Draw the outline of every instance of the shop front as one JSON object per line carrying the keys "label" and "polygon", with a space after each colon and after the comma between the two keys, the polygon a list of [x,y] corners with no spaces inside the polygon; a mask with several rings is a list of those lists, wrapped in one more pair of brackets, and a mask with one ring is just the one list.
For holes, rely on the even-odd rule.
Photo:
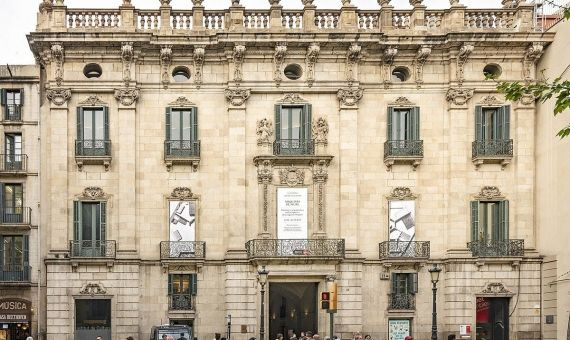
{"label": "shop front", "polygon": [[31,325],[31,302],[27,300],[16,298],[9,298],[5,299],[0,299],[0,340],[26,340],[27,336],[32,334]]}

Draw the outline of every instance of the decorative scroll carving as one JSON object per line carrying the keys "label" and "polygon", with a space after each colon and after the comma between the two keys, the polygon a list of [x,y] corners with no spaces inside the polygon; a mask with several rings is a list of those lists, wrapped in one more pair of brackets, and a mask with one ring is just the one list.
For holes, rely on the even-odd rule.
{"label": "decorative scroll carving", "polygon": [[447,101],[452,103],[456,105],[464,105],[473,97],[474,93],[474,89],[469,89],[459,87],[461,88],[452,88],[448,89],[446,96]]}
{"label": "decorative scroll carving", "polygon": [[53,0],[42,0],[42,1],[39,6],[39,11],[40,13],[44,13],[52,10],[53,6]]}
{"label": "decorative scroll carving", "polygon": [[272,181],[273,177],[273,170],[272,163],[266,159],[262,164],[257,164],[258,178],[258,182],[261,186],[262,194],[262,213],[261,220],[263,231],[266,234],[268,229],[269,211],[269,185]]}
{"label": "decorative scroll carving", "polygon": [[161,6],[169,6],[171,1],[172,0],[160,0],[161,4]]}
{"label": "decorative scroll carving", "polygon": [[86,187],[83,191],[80,197],[87,200],[96,200],[105,199],[108,197],[105,193],[102,188],[93,186],[91,187]]}
{"label": "decorative scroll carving", "polygon": [[319,117],[312,125],[312,134],[314,138],[316,143],[321,143],[326,145],[328,142],[328,136],[329,128],[327,120],[323,117]]}
{"label": "decorative scroll carving", "polygon": [[337,93],[337,97],[340,101],[342,105],[347,106],[356,106],[362,97],[363,96],[363,92],[364,90],[360,88],[349,88],[347,89],[339,89]]}
{"label": "decorative scroll carving", "polygon": [[495,97],[496,96],[489,95],[485,97],[484,97],[480,104],[487,106],[493,106],[502,105],[504,104]]}
{"label": "decorative scroll carving", "polygon": [[415,59],[415,81],[419,88],[423,82],[423,69],[426,62],[432,51],[430,47],[428,46],[423,46],[418,49]]}
{"label": "decorative scroll carving", "polygon": [[287,48],[286,43],[277,43],[276,48],[275,46],[274,61],[274,79],[277,85],[278,86],[279,86],[282,80],[282,73],[281,71],[285,56],[287,52]]}
{"label": "decorative scroll carving", "polygon": [[476,199],[485,200],[504,199],[504,198],[497,186],[483,186],[481,190],[475,197]]}
{"label": "decorative scroll carving", "polygon": [[493,283],[489,283],[481,293],[483,294],[498,295],[514,295],[512,292],[505,288],[505,287],[502,283],[494,282]]}
{"label": "decorative scroll carving", "polygon": [[413,103],[406,97],[401,96],[397,98],[395,100],[389,104],[390,106],[407,107],[414,106],[414,103]]}
{"label": "decorative scroll carving", "polygon": [[58,88],[54,88],[52,89],[47,89],[46,91],[46,95],[47,99],[53,103],[58,106],[60,106],[66,103],[71,97],[71,91],[70,89]]}
{"label": "decorative scroll carving", "polygon": [[121,47],[121,58],[123,65],[123,80],[126,88],[128,88],[130,84],[131,78],[131,65],[133,58],[134,54],[133,49],[133,42],[124,42]]}
{"label": "decorative scroll carving", "polygon": [[184,96],[180,96],[174,101],[168,104],[169,106],[174,107],[191,107],[196,106],[196,104],[192,102],[185,97]]}
{"label": "decorative scroll carving", "polygon": [[265,118],[263,119],[258,121],[257,124],[256,133],[258,137],[257,140],[257,145],[270,144],[272,141],[272,137],[274,132],[273,127],[272,121],[266,118]]}
{"label": "decorative scroll carving", "polygon": [[524,94],[520,99],[520,103],[522,103],[524,105],[532,105],[535,103],[536,99],[536,98],[534,95],[530,94]]}
{"label": "decorative scroll carving", "polygon": [[234,81],[237,82],[241,82],[243,78],[243,73],[242,68],[245,55],[246,47],[243,45],[237,45],[235,46],[234,47],[233,53],[234,73]]}
{"label": "decorative scroll carving", "polygon": [[103,101],[96,95],[91,95],[93,96],[90,96],[84,100],[78,103],[79,105],[84,106],[104,106],[108,105],[107,103]]}
{"label": "decorative scroll carving", "polygon": [[404,187],[397,187],[392,190],[392,191],[388,197],[388,200],[413,200],[417,199],[417,195],[413,194],[410,188]]}
{"label": "decorative scroll carving", "polygon": [[99,295],[103,295],[107,294],[107,291],[103,285],[104,284],[98,283],[88,283],[84,285],[83,285],[80,291],[80,294],[85,295],[92,295],[90,296]]}
{"label": "decorative scroll carving", "polygon": [[273,178],[273,170],[271,162],[267,160],[266,160],[259,164],[258,165],[258,183],[271,183]]}
{"label": "decorative scroll carving", "polygon": [[377,0],[378,3],[381,7],[385,7],[390,5],[390,1],[392,0]]}
{"label": "decorative scroll carving", "polygon": [[464,66],[469,56],[473,51],[474,50],[474,46],[473,45],[463,44],[460,49],[458,53],[457,60],[457,81],[461,84],[463,83],[464,79]]}
{"label": "decorative scroll carving", "polygon": [[451,6],[455,6],[459,5],[459,0],[449,0]]}
{"label": "decorative scroll carving", "polygon": [[251,92],[250,89],[239,89],[241,88],[229,89],[229,88],[225,90],[225,96],[232,106],[241,106],[245,104],[245,103],[249,97]]}
{"label": "decorative scroll carving", "polygon": [[203,2],[203,0],[192,0],[193,5],[194,7],[198,6],[202,6]]}
{"label": "decorative scroll carving", "polygon": [[185,200],[193,200],[198,199],[198,196],[194,194],[190,188],[186,187],[176,187],[172,192],[169,197],[170,199]]}
{"label": "decorative scroll carving", "polygon": [[324,160],[320,160],[314,164],[313,169],[313,184],[315,188],[316,196],[317,205],[316,209],[317,213],[317,219],[318,233],[322,235],[325,231],[326,227],[326,183],[328,179],[328,172],[327,170],[328,162]]}
{"label": "decorative scroll carving", "polygon": [[172,46],[170,45],[163,45],[161,48],[160,55],[160,59],[162,71],[161,80],[163,85],[165,89],[168,88],[169,82],[169,68],[171,64],[172,60]]}
{"label": "decorative scroll carving", "polygon": [[138,100],[139,94],[139,89],[135,88],[123,88],[119,89],[115,89],[114,96],[122,105],[126,106],[130,106]]}
{"label": "decorative scroll carving", "polygon": [[299,93],[286,93],[282,99],[278,102],[285,103],[306,103],[307,101],[303,98],[301,97]]}
{"label": "decorative scroll carving", "polygon": [[64,52],[64,48],[62,44],[60,43],[55,43],[51,45],[51,51],[52,57],[55,62],[55,70],[54,72],[56,83],[58,87],[62,85],[63,79],[63,74]]}
{"label": "decorative scroll carving", "polygon": [[302,4],[305,6],[312,6],[314,1],[315,0],[302,0]]}
{"label": "decorative scroll carving", "polygon": [[504,9],[505,8],[515,8],[517,7],[520,0],[502,0],[501,3]]}
{"label": "decorative scroll carving", "polygon": [[351,0],[342,0],[342,4],[343,8],[345,6],[350,6],[351,4]]}
{"label": "decorative scroll carving", "polygon": [[383,59],[383,63],[382,68],[383,66],[384,81],[383,81],[385,88],[389,88],[389,87],[391,83],[391,70],[394,59],[398,52],[397,48],[393,47],[389,47],[384,50]]}
{"label": "decorative scroll carving", "polygon": [[317,43],[311,43],[308,48],[307,51],[306,59],[307,71],[307,81],[309,88],[313,85],[315,78],[315,65],[317,61],[320,51],[320,45]]}
{"label": "decorative scroll carving", "polygon": [[303,170],[295,167],[291,165],[288,168],[279,170],[280,183],[285,184],[289,186],[304,185],[305,174]]}
{"label": "decorative scroll carving", "polygon": [[526,82],[532,80],[534,72],[533,73],[534,68],[540,57],[543,53],[543,45],[540,43],[532,43],[527,49],[524,56],[523,63],[523,76]]}
{"label": "decorative scroll carving", "polygon": [[202,84],[203,78],[203,67],[205,56],[205,48],[203,47],[196,47],[194,50],[193,59],[195,72],[194,83],[198,85],[198,87]]}
{"label": "decorative scroll carving", "polygon": [[349,48],[347,53],[346,70],[346,75],[347,81],[349,86],[352,86],[353,82],[358,80],[356,75],[357,71],[356,69],[359,62],[362,57],[362,47],[354,42]]}

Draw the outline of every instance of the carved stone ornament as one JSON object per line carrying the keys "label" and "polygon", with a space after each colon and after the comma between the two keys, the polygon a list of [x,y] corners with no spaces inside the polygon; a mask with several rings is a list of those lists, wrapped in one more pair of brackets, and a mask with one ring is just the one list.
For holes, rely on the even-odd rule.
{"label": "carved stone ornament", "polygon": [[84,285],[83,285],[80,291],[80,294],[85,295],[92,295],[90,296],[99,295],[103,295],[107,294],[107,291],[103,285],[104,284],[98,283],[88,283]]}
{"label": "carved stone ornament", "polygon": [[258,121],[257,124],[256,131],[257,139],[257,143],[258,145],[269,144],[272,142],[273,133],[274,133],[273,125],[270,119],[265,118],[263,119]]}
{"label": "carved stone ornament", "polygon": [[184,96],[180,96],[174,101],[168,104],[171,107],[191,107],[196,106],[196,104],[192,102],[185,97]]}
{"label": "carved stone ornament", "polygon": [[487,286],[483,289],[481,293],[487,295],[514,295],[512,292],[505,288],[505,286],[501,283],[496,282],[492,282],[492,283],[487,284]]}
{"label": "carved stone ornament", "polygon": [[362,47],[354,42],[349,48],[347,52],[346,63],[346,77],[350,87],[352,83],[357,80],[357,71],[356,69],[359,62],[362,57]]}
{"label": "carved stone ornament", "polygon": [[337,93],[337,97],[340,101],[341,104],[345,106],[356,106],[360,100],[363,96],[363,92],[364,90],[360,88],[349,88],[347,89],[340,89]]}
{"label": "carved stone ornament", "polygon": [[280,4],[280,0],[269,0],[270,5],[273,6],[278,6]]}
{"label": "carved stone ornament", "polygon": [[524,56],[523,63],[523,75],[525,80],[528,81],[532,80],[534,67],[540,58],[543,53],[544,46],[540,43],[532,43],[527,49]]}
{"label": "carved stone ornament", "polygon": [[422,4],[423,0],[409,0],[410,5],[415,6],[413,7],[420,6]]}
{"label": "carved stone ornament", "polygon": [[504,199],[504,198],[497,186],[483,186],[481,190],[475,197],[477,199],[483,200],[487,200]]}
{"label": "carved stone ornament", "polygon": [[395,100],[389,104],[390,106],[405,107],[415,106],[415,104],[410,101],[407,97],[399,96],[401,97],[396,98],[396,100]]}
{"label": "carved stone ornament", "polygon": [[381,7],[385,7],[390,5],[390,1],[392,0],[377,0],[378,3]]}
{"label": "carved stone ornament", "polygon": [[302,0],[302,4],[305,6],[312,6],[314,2],[314,0]]}
{"label": "carved stone ornament", "polygon": [[234,81],[237,82],[241,82],[243,78],[243,73],[242,68],[245,55],[246,47],[243,45],[237,45],[235,46],[234,47],[233,53],[234,73]]}
{"label": "carved stone ornament", "polygon": [[451,6],[456,6],[460,4],[459,0],[449,0]]}
{"label": "carved stone ornament", "polygon": [[404,187],[397,187],[392,190],[392,191],[388,197],[389,200],[415,200],[418,196],[413,194],[410,188]]}
{"label": "carved stone ornament", "polygon": [[520,0],[502,0],[501,3],[504,9],[505,8],[515,8],[517,7]]}
{"label": "carved stone ornament", "polygon": [[70,89],[58,88],[55,88],[51,89],[47,89],[46,92],[46,96],[49,101],[58,106],[60,106],[66,103],[71,97],[71,91]]}
{"label": "carved stone ornament", "polygon": [[61,86],[63,79],[63,71],[64,53],[64,49],[62,44],[60,43],[55,43],[51,45],[51,54],[53,59],[55,63],[55,67],[54,74],[57,86]]}
{"label": "carved stone ornament", "polygon": [[257,168],[258,176],[258,183],[261,184],[268,184],[272,182],[273,176],[273,170],[271,162],[267,160],[264,160],[261,165],[260,163]]}
{"label": "carved stone ornament", "polygon": [[44,13],[51,10],[53,7],[53,0],[44,0],[40,3],[39,7],[39,11],[40,13]]}
{"label": "carved stone ornament", "polygon": [[350,6],[351,4],[351,0],[342,0],[342,5],[345,6]]}
{"label": "carved stone ornament", "polygon": [[520,99],[520,103],[524,105],[532,105],[535,103],[536,99],[536,98],[534,95],[530,94],[524,94]]}
{"label": "carved stone ornament", "polygon": [[277,43],[274,54],[274,81],[276,82],[277,86],[279,86],[282,80],[282,73],[281,71],[285,56],[287,52],[287,48],[286,43]]}
{"label": "carved stone ornament", "polygon": [[172,0],[160,0],[161,6],[169,6],[171,1]]}
{"label": "carved stone ornament", "polygon": [[89,200],[96,200],[105,199],[108,197],[105,193],[102,188],[93,186],[94,187],[86,187],[83,191],[81,195],[81,198]]}
{"label": "carved stone ornament", "polygon": [[397,48],[393,47],[389,47],[384,50],[383,57],[383,62],[382,66],[383,70],[383,81],[385,88],[386,88],[390,87],[392,74],[391,70],[394,59],[398,52]]}
{"label": "carved stone ornament", "polygon": [[316,143],[321,143],[326,145],[328,142],[328,136],[329,128],[327,120],[323,117],[319,117],[312,125],[312,134],[314,138]]}
{"label": "carved stone ornament", "polygon": [[317,61],[320,51],[320,45],[317,43],[311,43],[308,48],[307,51],[306,59],[307,71],[307,79],[308,85],[310,88],[313,84],[315,79],[315,65]]}
{"label": "carved stone ornament", "polygon": [[237,88],[235,89],[226,89],[224,93],[226,98],[230,103],[233,106],[243,106],[249,97],[251,92],[250,89],[241,89]]}
{"label": "carved stone ornament", "polygon": [[139,96],[139,89],[135,88],[121,88],[119,89],[115,89],[114,96],[122,105],[126,106],[130,106],[136,102],[138,100]]}
{"label": "carved stone ornament", "polygon": [[192,192],[190,188],[186,187],[176,187],[172,192],[169,197],[169,198],[173,199],[182,200],[191,200],[199,198]]}
{"label": "carved stone ornament", "polygon": [[474,46],[473,45],[463,44],[460,49],[458,53],[457,60],[457,79],[460,84],[464,81],[464,66],[469,56],[473,51],[474,50]]}
{"label": "carved stone ornament", "polygon": [[304,183],[305,174],[303,170],[295,167],[291,165],[287,168],[279,170],[280,183],[285,185],[292,186],[303,185]]}
{"label": "carved stone ornament", "polygon": [[322,183],[326,182],[328,178],[327,163],[327,162],[323,160],[319,160],[321,161],[318,161],[313,170],[313,178],[315,182]]}
{"label": "carved stone ornament", "polygon": [[161,81],[165,89],[168,88],[169,82],[169,68],[171,64],[172,60],[172,46],[170,45],[163,45],[161,48],[160,55],[161,69]]}
{"label": "carved stone ornament", "polygon": [[426,62],[432,51],[430,47],[428,46],[423,46],[418,49],[415,59],[414,63],[415,65],[415,81],[418,85],[419,87],[423,82],[423,69]]}
{"label": "carved stone ornament", "polygon": [[195,73],[194,79],[194,83],[198,85],[198,86],[202,84],[203,79],[203,67],[205,56],[205,48],[203,47],[196,47],[194,50],[193,57]]}
{"label": "carved stone ornament", "polygon": [[447,101],[460,106],[467,104],[468,101],[473,97],[474,93],[474,89],[469,89],[459,87],[461,88],[452,88],[448,89],[446,96]]}
{"label": "carved stone ornament", "polygon": [[103,101],[96,95],[91,95],[93,96],[90,96],[84,100],[78,103],[81,106],[105,106],[108,104]]}
{"label": "carved stone ornament", "polygon": [[123,65],[123,80],[125,87],[129,88],[131,77],[131,65],[133,58],[134,54],[133,49],[133,42],[124,42],[121,47],[121,57]]}
{"label": "carved stone ornament", "polygon": [[306,103],[307,101],[303,98],[301,97],[299,93],[286,93],[282,99],[278,102],[285,103]]}
{"label": "carved stone ornament", "polygon": [[503,102],[499,101],[495,96],[489,95],[485,97],[484,97],[480,104],[486,106],[499,106],[503,105]]}
{"label": "carved stone ornament", "polygon": [[192,0],[193,5],[194,7],[198,6],[202,6],[203,2],[203,0]]}

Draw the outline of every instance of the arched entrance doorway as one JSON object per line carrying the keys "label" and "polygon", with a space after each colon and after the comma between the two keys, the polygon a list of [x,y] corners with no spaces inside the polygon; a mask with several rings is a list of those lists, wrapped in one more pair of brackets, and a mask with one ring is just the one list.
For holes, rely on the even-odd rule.
{"label": "arched entrance doorway", "polygon": [[291,336],[290,333],[294,332],[298,337],[301,332],[310,331],[314,333],[318,333],[317,310],[317,304],[318,282],[270,282],[269,287],[269,339],[276,339],[278,333],[282,333],[286,340]]}

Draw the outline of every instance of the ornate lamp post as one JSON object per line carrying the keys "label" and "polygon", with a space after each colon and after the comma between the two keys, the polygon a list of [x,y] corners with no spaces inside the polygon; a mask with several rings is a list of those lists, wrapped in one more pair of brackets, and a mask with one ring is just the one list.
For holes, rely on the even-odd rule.
{"label": "ornate lamp post", "polygon": [[265,321],[264,314],[265,310],[264,305],[264,301],[265,285],[266,285],[269,272],[265,267],[264,264],[258,271],[258,281],[261,287],[261,300],[260,329],[259,334],[260,332],[259,340],[266,340],[264,339],[265,333]]}
{"label": "ornate lamp post", "polygon": [[436,264],[435,263],[433,267],[428,270],[430,274],[432,283],[433,285],[432,289],[433,293],[433,300],[432,323],[432,332],[431,339],[433,340],[437,340],[438,336],[437,335],[438,330],[437,329],[437,319],[436,300],[437,284],[439,280],[439,276],[442,268],[438,268]]}

